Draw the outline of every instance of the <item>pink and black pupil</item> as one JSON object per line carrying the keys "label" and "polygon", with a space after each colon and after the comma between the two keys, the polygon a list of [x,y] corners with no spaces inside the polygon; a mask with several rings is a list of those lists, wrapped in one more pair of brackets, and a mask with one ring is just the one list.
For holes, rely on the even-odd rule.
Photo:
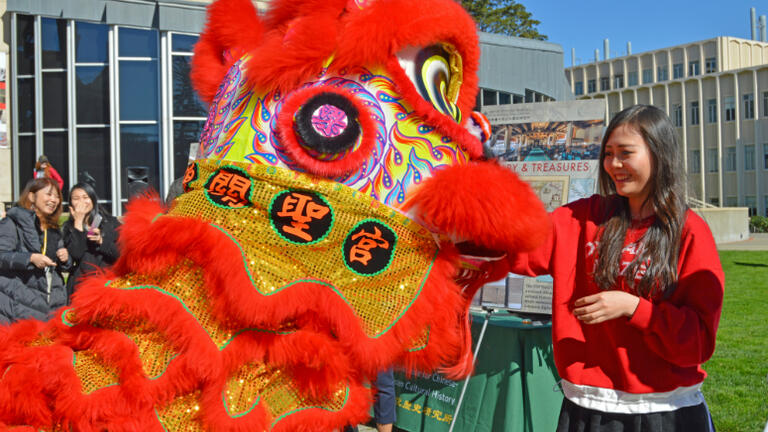
{"label": "pink and black pupil", "polygon": [[354,147],[357,142],[361,132],[358,120],[359,113],[350,100],[337,93],[325,92],[311,97],[295,114],[294,130],[302,146],[314,153],[328,155],[335,155],[347,152]]}

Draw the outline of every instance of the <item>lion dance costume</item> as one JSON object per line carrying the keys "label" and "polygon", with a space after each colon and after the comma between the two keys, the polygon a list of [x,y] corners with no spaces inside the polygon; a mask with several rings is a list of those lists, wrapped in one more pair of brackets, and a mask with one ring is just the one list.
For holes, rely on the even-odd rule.
{"label": "lion dance costume", "polygon": [[248,0],[219,0],[209,7],[207,26],[194,51],[192,80],[210,109],[197,160],[186,169],[183,193],[168,210],[150,196],[131,201],[120,233],[122,256],[113,268],[83,279],[70,307],[60,310],[48,323],[28,320],[0,329],[0,423],[5,429],[44,431],[331,431],[366,420],[371,400],[370,378],[385,367],[430,371],[438,369],[455,378],[471,372],[471,342],[467,311],[474,289],[483,282],[483,273],[462,257],[458,244],[471,244],[474,251],[513,251],[534,248],[547,234],[546,214],[529,187],[496,163],[483,161],[476,117],[471,111],[477,91],[478,43],[474,23],[457,2],[450,0],[339,0],[273,1],[268,13],[261,17]]}

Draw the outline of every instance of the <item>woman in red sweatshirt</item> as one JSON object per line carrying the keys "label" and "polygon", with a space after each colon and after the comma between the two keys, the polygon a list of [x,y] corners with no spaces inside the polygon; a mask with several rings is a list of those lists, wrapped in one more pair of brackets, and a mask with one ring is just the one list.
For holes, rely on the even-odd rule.
{"label": "woman in red sweatshirt", "polygon": [[548,241],[536,251],[508,258],[510,272],[528,275],[552,274],[554,282],[552,334],[555,360],[565,397],[557,431],[714,431],[700,387],[706,375],[700,366],[712,356],[723,299],[724,277],[713,237],[706,223],[686,206],[684,191],[685,180],[675,129],[665,113],[656,107],[636,105],[617,114],[607,128],[601,147],[599,181],[602,194],[565,205],[550,214],[554,229]]}
{"label": "woman in red sweatshirt", "polygon": [[61,176],[58,172],[50,163],[48,159],[45,155],[41,155],[37,160],[33,174],[33,178],[37,179],[38,178],[48,177],[56,181],[59,186],[60,191],[63,191],[64,182]]}

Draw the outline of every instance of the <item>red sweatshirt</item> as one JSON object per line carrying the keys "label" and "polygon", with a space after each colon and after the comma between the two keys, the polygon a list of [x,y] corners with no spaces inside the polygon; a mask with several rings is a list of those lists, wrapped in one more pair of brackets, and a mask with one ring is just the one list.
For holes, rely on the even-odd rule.
{"label": "red sweatshirt", "polygon": [[[539,250],[509,258],[510,272],[532,276],[550,274],[554,281],[552,333],[555,363],[561,377],[573,385],[615,390],[620,394],[662,393],[701,383],[707,374],[699,366],[712,356],[715,346],[715,336],[721,312],[724,288],[724,276],[712,235],[706,223],[692,211],[687,210],[678,263],[679,276],[677,288],[669,299],[642,299],[630,320],[624,317],[597,324],[583,324],[572,314],[573,304],[579,298],[601,292],[589,274],[595,265],[597,233],[604,216],[605,197],[595,195],[556,209],[551,215],[554,230],[547,242]],[[622,257],[623,263],[629,263],[634,256],[635,244],[652,222],[652,218],[630,228]],[[615,289],[630,291],[621,277]]]}
{"label": "red sweatshirt", "polygon": [[[64,182],[61,176],[56,169],[49,165],[48,168],[48,176],[58,183],[59,189],[63,191]],[[38,178],[44,177],[46,175],[42,171],[34,170],[33,177]]]}

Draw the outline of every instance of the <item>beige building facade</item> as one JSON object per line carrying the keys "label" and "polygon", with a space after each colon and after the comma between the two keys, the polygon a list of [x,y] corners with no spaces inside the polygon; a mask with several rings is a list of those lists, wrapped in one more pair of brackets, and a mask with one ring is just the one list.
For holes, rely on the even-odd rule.
{"label": "beige building facade", "polygon": [[710,204],[727,207],[748,207],[751,214],[767,215],[768,205],[768,43],[730,37],[717,38],[575,66],[566,69],[566,77],[576,98],[606,100],[606,119],[632,104],[654,105],[666,111],[678,129],[688,180],[688,196]]}

